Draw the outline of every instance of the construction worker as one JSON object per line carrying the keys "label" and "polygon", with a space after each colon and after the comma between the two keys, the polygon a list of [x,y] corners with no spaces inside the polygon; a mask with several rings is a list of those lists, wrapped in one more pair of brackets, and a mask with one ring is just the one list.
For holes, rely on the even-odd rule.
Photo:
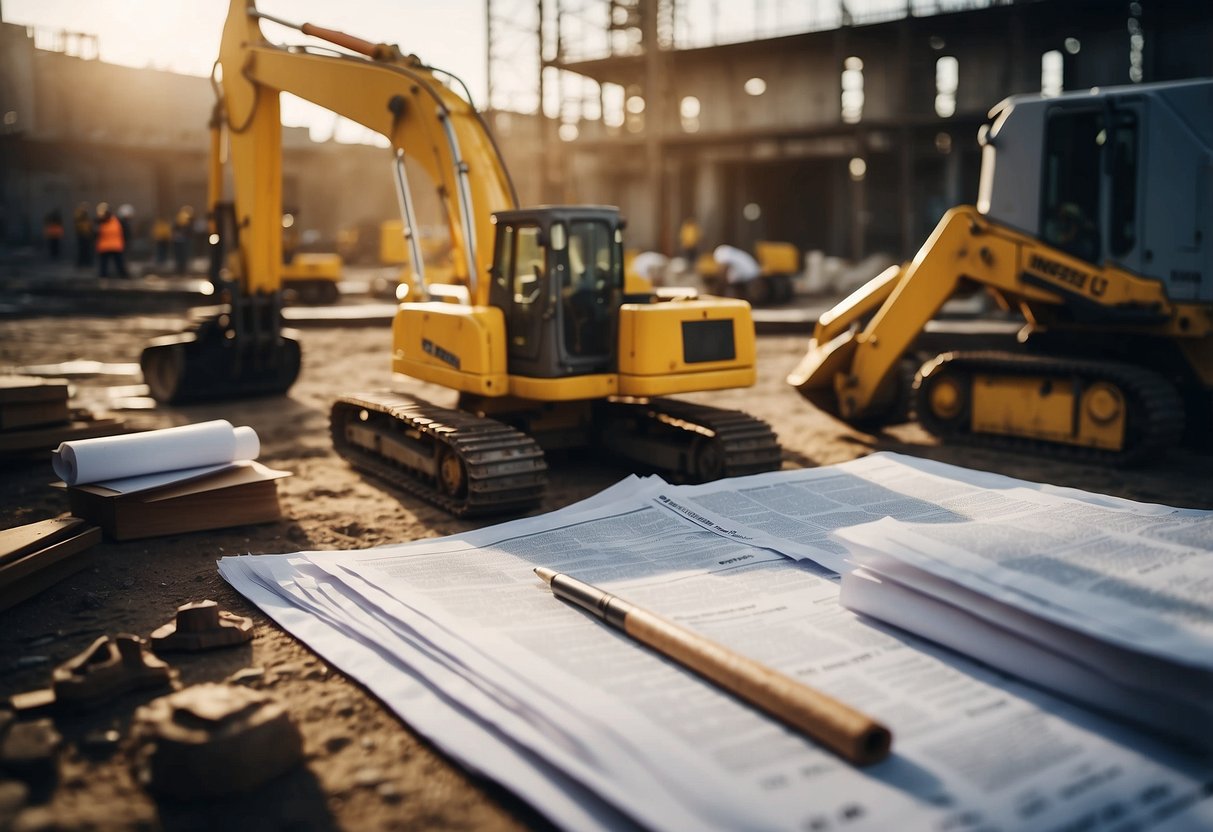
{"label": "construction worker", "polygon": [[125,235],[121,221],[110,209],[109,204],[104,202],[97,205],[97,222],[96,249],[98,253],[99,276],[103,278],[107,277],[109,264],[113,263],[119,277],[127,278],[124,253],[126,245]]}
{"label": "construction worker", "polygon": [[669,258],[659,252],[651,251],[645,251],[636,255],[631,264],[632,271],[638,276],[647,281],[655,287],[664,285],[666,277],[666,272],[669,267]]}
{"label": "construction worker", "polygon": [[170,245],[172,237],[172,224],[162,216],[158,216],[154,221],[152,227],[152,236],[154,247],[154,253],[155,263],[159,266],[163,266],[168,260]]}
{"label": "construction worker", "polygon": [[187,270],[191,237],[193,230],[194,211],[191,206],[185,205],[180,208],[174,220],[171,231],[171,238],[175,264],[176,275],[184,275]]}
{"label": "construction worker", "polygon": [[45,217],[43,228],[43,235],[47,248],[47,253],[50,260],[58,262],[61,243],[64,233],[64,228],[61,216],[58,210],[53,210]]}
{"label": "construction worker", "polygon": [[727,285],[732,286],[748,283],[761,275],[761,267],[755,258],[743,250],[727,245],[720,245],[713,251],[713,259],[721,267],[721,271]]}
{"label": "construction worker", "polygon": [[76,264],[77,268],[86,268],[92,266],[95,243],[94,238],[94,225],[89,204],[83,202],[78,205],[74,215],[74,227],[77,250]]}
{"label": "construction worker", "polygon": [[680,247],[682,255],[686,260],[689,267],[693,267],[698,254],[698,248],[701,238],[701,230],[694,218],[687,217],[682,223],[679,232]]}

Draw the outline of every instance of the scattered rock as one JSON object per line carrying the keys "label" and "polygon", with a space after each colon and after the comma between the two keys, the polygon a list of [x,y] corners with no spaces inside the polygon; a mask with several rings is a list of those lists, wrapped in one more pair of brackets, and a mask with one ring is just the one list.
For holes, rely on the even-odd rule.
{"label": "scattered rock", "polygon": [[174,620],[165,624],[151,634],[153,649],[170,651],[175,650],[198,651],[244,643],[253,638],[253,623],[251,619],[220,609],[214,600],[205,600],[200,602],[181,605]]}
{"label": "scattered rock", "polygon": [[34,712],[51,706],[84,709],[93,707],[131,690],[176,685],[177,672],[149,652],[145,640],[133,635],[122,634],[113,637],[102,636],[84,651],[53,670],[51,688],[18,694],[11,698],[12,706],[20,712]]}
{"label": "scattered rock", "polygon": [[29,795],[29,788],[23,782],[12,780],[0,781],[0,829],[9,829],[15,817],[27,803]]}
{"label": "scattered rock", "polygon": [[186,799],[249,791],[295,766],[302,757],[302,737],[282,704],[265,692],[230,685],[202,684],[159,698],[135,711],[135,734],[142,745],[136,762],[139,780],[158,792]]}
{"label": "scattered rock", "polygon": [[396,804],[401,802],[404,798],[404,793],[397,784],[389,781],[379,784],[376,789],[376,792],[383,801],[390,804]]}
{"label": "scattered rock", "polygon": [[62,741],[50,718],[18,723],[12,725],[0,741],[0,767],[14,775],[30,781],[40,781],[53,778],[56,770],[56,753]]}
{"label": "scattered rock", "polygon": [[354,782],[359,786],[368,788],[377,786],[385,781],[386,777],[380,769],[373,767],[360,768],[354,773],[353,778]]}
{"label": "scattered rock", "polygon": [[261,667],[246,667],[232,674],[226,681],[231,684],[248,685],[253,685],[263,680],[265,676],[265,669]]}

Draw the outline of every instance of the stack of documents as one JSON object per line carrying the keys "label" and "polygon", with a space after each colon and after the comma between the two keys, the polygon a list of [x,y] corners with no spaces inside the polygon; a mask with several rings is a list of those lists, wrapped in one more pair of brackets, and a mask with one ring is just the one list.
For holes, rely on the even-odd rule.
{"label": "stack of documents", "polygon": [[[847,610],[839,602],[839,573],[851,568],[837,531],[887,517],[937,527],[993,517],[1027,495],[1044,503],[1076,495],[887,454],[834,467],[773,473],[688,487],[633,477],[591,499],[552,513],[449,537],[359,551],[223,558],[219,568],[228,581],[330,662],[366,685],[411,726],[470,769],[497,780],[563,827],[573,829],[784,829],[788,830],[1146,828],[1213,821],[1213,761],[1128,723],[1112,720]],[[860,770],[556,598],[532,571],[539,565],[594,584],[840,699],[880,720],[894,731],[893,753],[886,761]],[[1130,515],[1120,501],[1088,502]]]}
{"label": "stack of documents", "polygon": [[118,436],[63,442],[51,458],[54,469],[63,481],[54,485],[66,488],[72,513],[100,526],[111,540],[125,540],[273,521],[281,518],[276,479],[289,476],[289,472],[270,469],[254,460],[260,449],[260,440],[251,426],[234,427],[224,419],[209,422]]}
{"label": "stack of documents", "polygon": [[1117,507],[1026,492],[998,513],[948,524],[908,523],[887,519],[839,531],[859,569],[843,574],[841,600],[844,606],[901,627],[1048,688],[1203,749],[1213,748],[1213,518],[1207,512],[1181,512],[1154,504]]}

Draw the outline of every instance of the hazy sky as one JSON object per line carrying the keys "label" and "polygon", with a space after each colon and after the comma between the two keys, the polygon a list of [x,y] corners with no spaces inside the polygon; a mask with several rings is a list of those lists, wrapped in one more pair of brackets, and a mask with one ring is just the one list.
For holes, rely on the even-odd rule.
{"label": "hazy sky", "polygon": [[[228,3],[223,0],[0,0],[4,21],[98,35],[101,61],[139,67],[150,67],[188,74],[207,76],[216,57]],[[415,53],[428,63],[453,72],[466,82],[481,107],[485,93],[485,0],[257,0],[258,10],[296,23],[310,22],[379,42],[397,43],[405,53]],[[297,100],[284,102],[283,122],[312,127],[313,138],[324,140],[333,132],[336,120],[332,114]],[[312,40],[292,31],[264,21],[261,29],[275,43],[303,43]],[[338,138],[354,140],[363,129],[348,123],[338,128]]]}
{"label": "hazy sky", "polygon": [[[0,0],[5,22],[98,35],[101,61],[207,76],[215,59],[229,3],[225,0]],[[478,107],[486,107],[486,0],[257,0],[258,10],[295,23],[310,22],[378,42],[396,43],[406,53],[418,54],[427,64],[447,70],[464,79]],[[832,24],[838,14],[839,0],[681,0],[676,36],[681,46],[747,39]],[[309,126],[314,140],[369,141],[375,137],[371,132],[292,96],[283,96],[283,122],[291,126]],[[494,88],[498,105],[528,110],[534,107],[535,46],[533,41],[511,53],[519,65],[511,71],[495,64]],[[534,19],[535,0],[494,0],[495,20],[524,14],[523,29]],[[262,21],[262,30],[272,43],[297,44],[312,41],[295,31]],[[905,10],[906,0],[849,0],[851,11]],[[570,13],[564,25],[574,32],[579,17]],[[592,2],[567,6],[598,9]],[[954,2],[959,0],[931,0],[931,4]],[[589,24],[592,30],[601,31],[600,24]]]}

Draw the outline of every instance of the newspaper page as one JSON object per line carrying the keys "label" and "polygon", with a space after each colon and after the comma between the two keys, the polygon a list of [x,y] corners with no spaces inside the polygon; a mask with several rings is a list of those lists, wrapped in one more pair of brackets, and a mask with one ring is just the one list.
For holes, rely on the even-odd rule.
{"label": "newspaper page", "polygon": [[[493,718],[506,707],[502,704],[464,699],[457,704],[445,691],[454,685],[450,676],[443,676],[418,653],[396,644],[388,651],[381,642],[358,635],[358,629],[345,622],[341,611],[316,605],[290,581],[278,583],[271,575],[298,568],[297,580],[307,582],[307,567],[298,557],[266,555],[253,557],[226,557],[219,564],[224,578],[278,623],[335,666],[362,683],[410,723],[411,727],[468,770],[494,779],[537,808],[557,825],[586,832],[637,829],[627,816],[547,760],[531,752],[493,728]],[[313,581],[314,587],[324,583],[323,577]],[[383,629],[375,634],[382,639]]]}
{"label": "newspaper page", "polygon": [[[992,602],[974,594],[922,592],[916,579],[913,586],[860,567],[842,575],[840,601],[843,606],[955,650],[1085,704],[1134,723],[1196,749],[1213,749],[1213,697],[1170,667],[1150,658],[1060,629],[1037,626],[1017,629],[1001,625],[1003,618],[1018,611],[1003,609],[998,617],[985,613]],[[1023,635],[1019,629],[1028,629],[1032,636]]]}
{"label": "newspaper page", "polygon": [[831,536],[834,531],[888,517],[925,524],[947,524],[975,518],[990,519],[1036,509],[1039,495],[1067,497],[1112,510],[1133,511],[1145,530],[1147,517],[1164,528],[1172,521],[1205,514],[1089,493],[1073,489],[1038,484],[883,451],[858,460],[827,467],[768,473],[664,491],[654,498],[660,504],[719,535],[773,549],[798,559],[809,559],[839,574],[848,570],[846,545]]}
{"label": "newspaper page", "polygon": [[944,524],[903,523],[890,519],[839,531],[838,538],[869,553],[861,561],[880,570],[880,563],[901,562],[1021,610],[1097,638],[1186,666],[1213,671],[1213,512],[1170,518],[1136,514],[1037,493],[1017,512]]}
{"label": "newspaper page", "polygon": [[[1121,827],[1125,823],[1145,825],[1197,803],[1213,771],[1181,752],[956,658],[945,660],[918,641],[892,635],[839,607],[837,582],[808,566],[688,523],[681,515],[645,502],[602,507],[570,519],[532,518],[466,535],[458,544],[436,540],[309,560],[335,577],[342,578],[400,626],[426,632],[426,639],[495,689],[548,715],[556,742],[528,745],[540,755],[573,738],[594,749],[593,766],[579,768],[583,782],[653,829],[686,829],[689,812],[696,828],[809,829]],[[590,581],[863,709],[893,728],[893,758],[860,771],[552,597],[531,571],[540,564]],[[671,799],[663,803],[634,800],[620,783],[655,783]]]}

